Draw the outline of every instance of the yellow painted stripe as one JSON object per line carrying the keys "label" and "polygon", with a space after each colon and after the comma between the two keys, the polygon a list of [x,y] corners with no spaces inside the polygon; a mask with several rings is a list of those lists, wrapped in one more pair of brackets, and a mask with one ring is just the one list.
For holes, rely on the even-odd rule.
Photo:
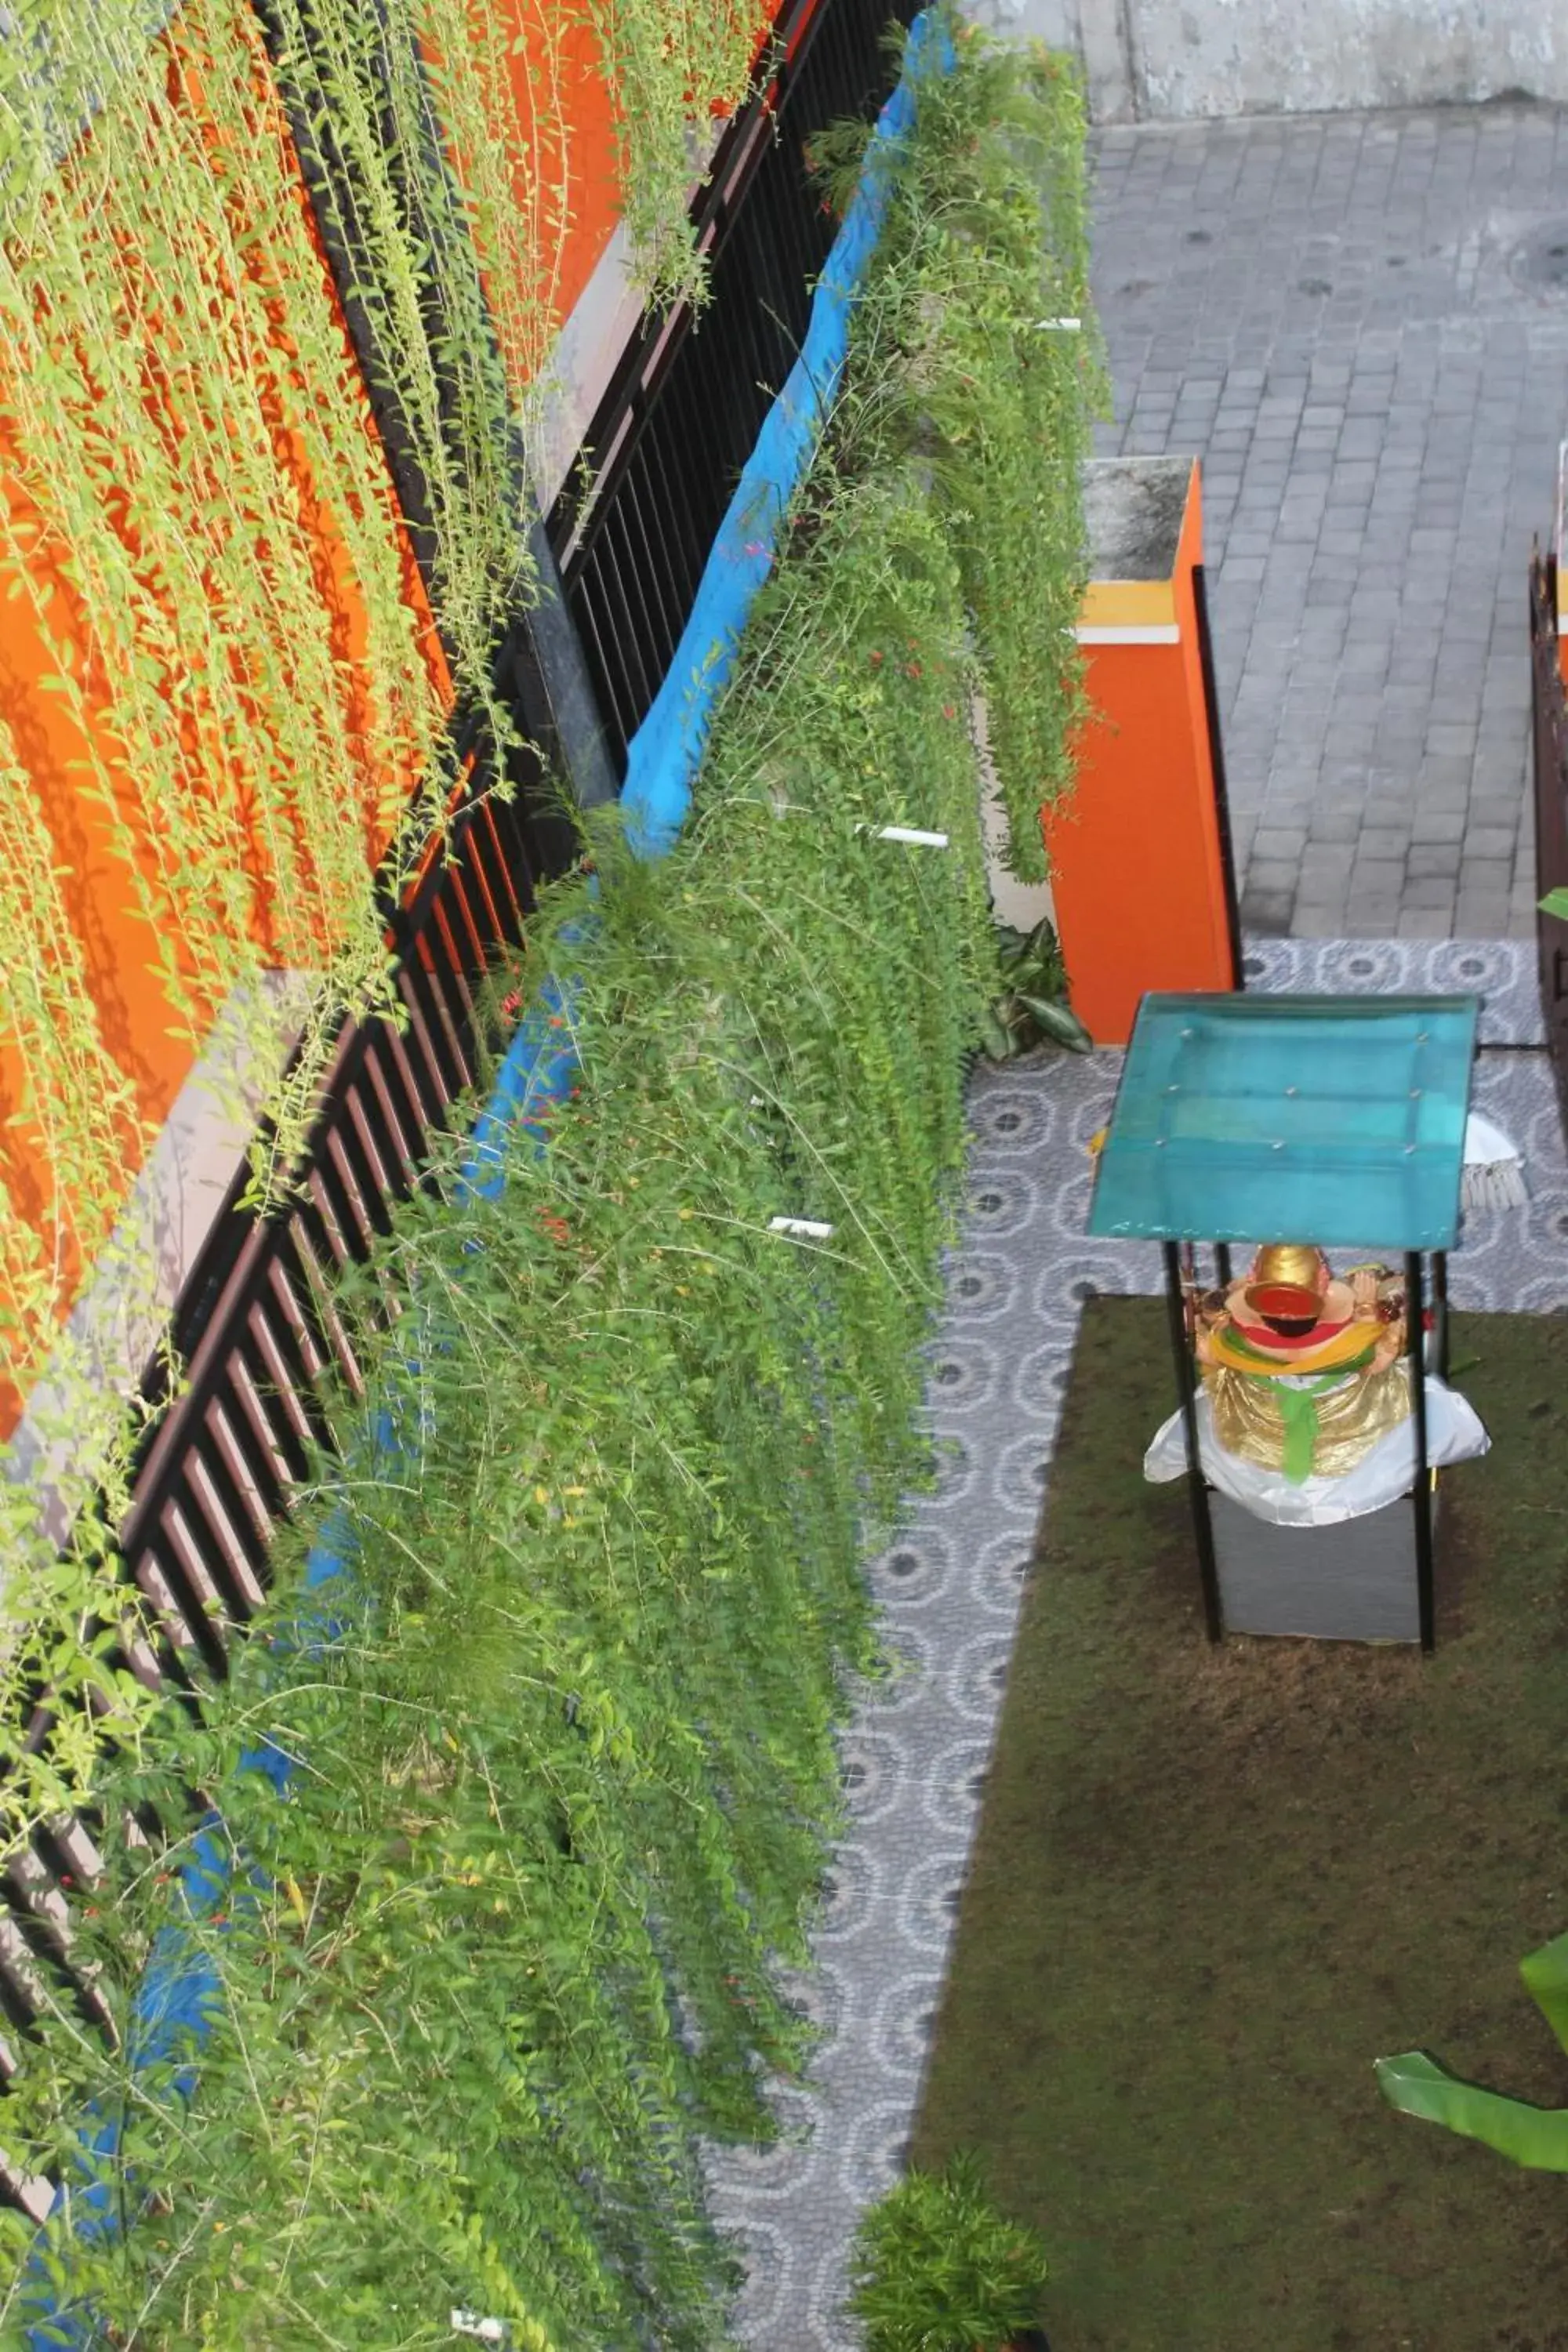
{"label": "yellow painted stripe", "polygon": [[1156,581],[1093,580],[1089,583],[1079,614],[1080,625],[1091,627],[1116,627],[1171,625],[1177,620],[1173,579]]}

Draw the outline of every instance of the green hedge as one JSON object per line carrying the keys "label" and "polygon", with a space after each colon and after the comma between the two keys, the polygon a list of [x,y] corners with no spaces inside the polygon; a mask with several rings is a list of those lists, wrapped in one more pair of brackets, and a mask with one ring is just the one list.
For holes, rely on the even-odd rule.
{"label": "green hedge", "polygon": [[[568,2349],[721,2345],[732,2270],[705,2215],[700,2139],[767,2135],[763,2074],[799,2063],[806,2041],[775,1972],[799,1959],[838,1809],[834,1730],[875,1643],[858,1559],[929,1467],[921,1376],[964,1153],[963,1077],[995,974],[968,710],[980,687],[1020,823],[1060,779],[1077,688],[1068,626],[1079,588],[1076,469],[1097,381],[1083,339],[1037,333],[1044,311],[1085,312],[1078,95],[1054,63],[1005,60],[962,35],[958,72],[930,86],[853,339],[849,388],[750,629],[681,843],[657,868],[631,860],[610,815],[586,844],[598,871],[591,925],[581,877],[552,895],[497,1006],[552,971],[566,982],[581,1078],[539,1149],[522,1139],[499,1202],[420,1197],[346,1303],[404,1450],[335,1488],[353,1535],[353,1624],[309,1647],[250,1643],[198,1729],[174,1706],[102,1790],[110,1875],[81,1926],[102,1999],[122,2021],[153,1938],[181,1907],[168,1864],[118,1833],[133,1805],[187,1821],[184,1790],[222,1787],[228,1830],[258,1874],[223,1921],[202,1926],[224,1992],[188,2105],[114,2059],[71,2011],[47,2017],[5,2108],[5,2147],[28,2167],[58,2159],[89,2096],[127,2119],[111,2189],[132,2228],[85,2246],[47,2235],[124,2344],[175,2348],[441,2346],[453,2304],[511,2319],[518,2344]],[[264,1731],[303,1759],[287,1799],[235,1763]],[[279,1561],[269,1622],[285,1624],[300,1596],[300,1540]],[[947,832],[947,853],[878,842],[885,822]],[[767,1231],[779,1213],[830,1223],[830,1240],[799,1243]]]}

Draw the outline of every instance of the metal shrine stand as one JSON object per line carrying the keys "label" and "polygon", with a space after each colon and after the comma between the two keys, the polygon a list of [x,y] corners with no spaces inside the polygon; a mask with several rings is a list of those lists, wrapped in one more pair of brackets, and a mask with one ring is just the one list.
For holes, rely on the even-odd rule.
{"label": "metal shrine stand", "polygon": [[[1100,1162],[1089,1232],[1161,1242],[1205,1625],[1211,1642],[1230,1632],[1435,1643],[1433,1477],[1429,1463],[1426,1371],[1447,1377],[1448,1352],[1447,1255],[1458,1227],[1463,1147],[1479,1001],[1472,997],[1366,998],[1150,995],[1143,998]],[[1185,1299],[1195,1243],[1213,1243],[1218,1283],[1230,1283],[1232,1246],[1290,1241],[1362,1251],[1370,1234],[1404,1260],[1415,1475],[1407,1497],[1363,1517],[1325,1528],[1276,1528],[1211,1487],[1202,1467],[1196,1367]],[[1434,1315],[1429,1342],[1424,1329],[1428,1297]]]}
{"label": "metal shrine stand", "polygon": [[[1271,1528],[1252,1520],[1241,1507],[1213,1491],[1202,1469],[1197,1412],[1198,1381],[1187,1317],[1184,1246],[1169,1240],[1163,1244],[1169,1324],[1187,1454],[1188,1482],[1206,1631],[1218,1643],[1226,1631],[1268,1633],[1293,1633],[1337,1639],[1411,1639],[1408,1602],[1414,1604],[1414,1636],[1426,1653],[1435,1647],[1434,1580],[1435,1481],[1428,1461],[1425,1369],[1447,1378],[1448,1327],[1446,1251],[1430,1253],[1433,1325],[1430,1346],[1423,1345],[1426,1288],[1424,1252],[1405,1252],[1406,1359],[1410,1366],[1416,1473],[1408,1500],[1414,1591],[1408,1592],[1391,1517],[1405,1515],[1397,1503],[1361,1519],[1323,1529]],[[1324,1577],[1316,1580],[1330,1609],[1322,1624],[1312,1624],[1298,1599],[1293,1621],[1288,1601],[1279,1622],[1269,1607],[1295,1567],[1310,1575],[1310,1555],[1337,1551],[1361,1607],[1333,1608],[1340,1596]],[[1214,1245],[1220,1286],[1232,1280],[1230,1245]],[[1262,1553],[1264,1565],[1248,1577],[1242,1559],[1249,1531],[1254,1558]]]}

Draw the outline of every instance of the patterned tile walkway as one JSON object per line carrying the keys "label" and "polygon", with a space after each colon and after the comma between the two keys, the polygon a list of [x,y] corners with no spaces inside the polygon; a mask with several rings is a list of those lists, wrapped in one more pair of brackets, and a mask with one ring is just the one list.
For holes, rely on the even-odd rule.
{"label": "patterned tile walkway", "polygon": [[1112,364],[1117,422],[1101,437],[1104,454],[1190,452],[1203,458],[1216,659],[1248,929],[1317,937],[1526,937],[1532,898],[1525,787],[1529,689],[1524,583],[1531,534],[1551,532],[1559,437],[1567,431],[1568,282],[1550,247],[1568,245],[1568,110],[1527,101],[1446,110],[1111,127],[1097,134],[1093,278]]}
{"label": "patterned tile walkway", "polygon": [[[1087,1296],[1158,1288],[1153,1247],[1085,1242],[1091,1169],[1086,1144],[1110,1115],[1121,1055],[1107,1052],[1081,1060],[1045,1054],[1009,1071],[978,1070],[971,1094],[974,1148],[964,1234],[948,1269],[946,1313],[931,1353],[931,1421],[949,1452],[941,1491],[914,1507],[906,1531],[870,1568],[900,1672],[863,1697],[844,1745],[854,1829],[838,1853],[804,1999],[827,2031],[807,2084],[781,2094],[782,2140],[766,2152],[723,2152],[711,2166],[717,2208],[744,2246],[750,2274],[739,2323],[750,2352],[847,2352],[854,2341],[840,2315],[845,2251],[857,2210],[893,2179],[910,2127],[987,1763],[1079,1312]],[[1248,957],[1249,985],[1298,990],[1480,990],[1487,1003],[1475,1100],[1522,1146],[1532,1198],[1526,1207],[1475,1223],[1451,1261],[1451,1294],[1459,1307],[1568,1312],[1568,1174],[1546,1055],[1526,1047],[1541,1035],[1531,952],[1511,943],[1314,942],[1255,938]]]}

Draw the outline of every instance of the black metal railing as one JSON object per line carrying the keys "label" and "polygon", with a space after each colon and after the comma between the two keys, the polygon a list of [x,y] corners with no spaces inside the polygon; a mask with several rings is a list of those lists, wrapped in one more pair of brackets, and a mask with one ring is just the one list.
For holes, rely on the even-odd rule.
{"label": "black metal railing", "polygon": [[624,768],[626,746],[654,699],[690,614],[708,552],[768,409],[795,361],[807,324],[814,282],[828,256],[837,226],[808,168],[809,144],[829,123],[856,114],[868,121],[890,90],[895,68],[886,37],[890,20],[908,24],[915,12],[910,0],[798,0],[780,19],[775,67],[765,87],[727,130],[694,221],[710,266],[710,298],[700,314],[687,306],[646,317],[588,430],[578,472],[554,508],[548,526],[599,703],[610,755]]}

